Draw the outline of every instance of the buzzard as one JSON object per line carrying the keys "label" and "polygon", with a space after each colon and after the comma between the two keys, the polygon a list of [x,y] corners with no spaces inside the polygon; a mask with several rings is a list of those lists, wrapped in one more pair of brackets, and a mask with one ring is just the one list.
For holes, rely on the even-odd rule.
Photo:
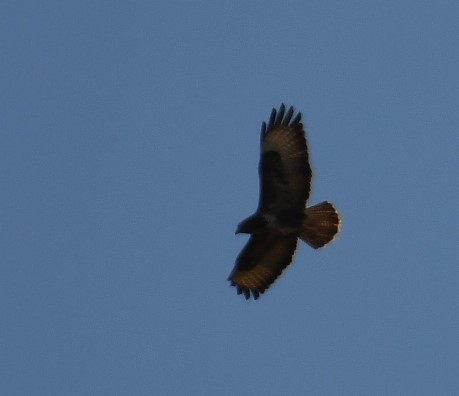
{"label": "buzzard", "polygon": [[258,209],[254,214],[241,222],[238,226],[236,233],[245,233],[251,235],[249,240],[237,258],[235,266],[228,279],[237,290],[237,294],[243,294],[247,300],[252,295],[255,300],[275,281],[292,261],[299,238],[315,249],[321,248],[333,240],[339,230],[340,218],[332,204],[326,201],[307,208],[306,203],[309,197],[312,173],[308,157],[308,150],[300,112],[294,116],[293,106],[287,112],[283,103],[277,111],[273,108],[268,124],[263,121],[261,131],[261,153],[259,165],[260,189]]}

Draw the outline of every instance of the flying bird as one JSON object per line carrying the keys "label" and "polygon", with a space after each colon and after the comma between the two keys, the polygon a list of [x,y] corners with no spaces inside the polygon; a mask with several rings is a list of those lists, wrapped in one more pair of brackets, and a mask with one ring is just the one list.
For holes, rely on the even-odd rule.
{"label": "flying bird", "polygon": [[333,240],[340,228],[340,217],[332,204],[326,201],[307,208],[306,203],[309,198],[312,174],[308,156],[308,149],[300,111],[294,117],[294,110],[291,106],[287,112],[283,103],[278,110],[272,110],[268,124],[262,123],[260,143],[261,152],[259,166],[260,190],[258,208],[255,213],[239,224],[236,233],[250,234],[250,238],[236,260],[235,266],[228,279],[237,290],[237,294],[243,294],[247,300],[251,296],[255,299],[265,292],[291,263],[299,238],[315,249],[323,247]]}

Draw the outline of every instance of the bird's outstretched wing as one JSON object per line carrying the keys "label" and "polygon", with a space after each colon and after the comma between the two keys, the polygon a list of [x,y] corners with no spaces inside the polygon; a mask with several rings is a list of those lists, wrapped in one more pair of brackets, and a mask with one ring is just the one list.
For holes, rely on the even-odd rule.
{"label": "bird's outstretched wing", "polygon": [[287,236],[281,237],[268,232],[261,235],[252,235],[246,245],[237,258],[235,267],[228,279],[231,281],[231,285],[236,287],[238,294],[243,293],[246,299],[249,299],[251,294],[255,300],[270,286],[291,262],[297,245],[297,236]]}
{"label": "bird's outstretched wing", "polygon": [[289,205],[301,209],[305,207],[305,203],[309,196],[312,174],[309,162],[307,145],[300,112],[292,119],[295,110],[291,106],[286,113],[283,103],[277,111],[273,108],[268,124],[263,121],[261,132],[260,146],[261,152],[259,167],[260,187],[259,211],[268,210],[277,206],[285,207]]}

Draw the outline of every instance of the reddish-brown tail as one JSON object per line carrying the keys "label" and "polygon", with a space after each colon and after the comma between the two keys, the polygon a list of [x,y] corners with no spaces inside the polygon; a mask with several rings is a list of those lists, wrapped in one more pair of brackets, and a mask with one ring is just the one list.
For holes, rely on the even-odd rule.
{"label": "reddish-brown tail", "polygon": [[331,242],[339,231],[340,225],[340,220],[337,210],[328,202],[326,201],[305,209],[305,213],[306,217],[303,223],[303,227],[299,236],[301,239],[312,247],[316,249],[320,248]]}

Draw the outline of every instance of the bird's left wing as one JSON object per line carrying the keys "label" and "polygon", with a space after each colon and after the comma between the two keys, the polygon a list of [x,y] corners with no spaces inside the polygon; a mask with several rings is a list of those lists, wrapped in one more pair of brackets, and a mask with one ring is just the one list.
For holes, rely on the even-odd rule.
{"label": "bird's left wing", "polygon": [[263,122],[260,139],[261,147],[261,154],[259,166],[260,186],[260,195],[259,210],[265,210],[277,206],[291,205],[302,210],[309,196],[312,173],[309,162],[307,145],[304,128],[301,122],[301,112],[292,119],[295,110],[291,106],[286,113],[283,103],[278,111],[273,108],[268,124]]}
{"label": "bird's left wing", "polygon": [[237,258],[235,267],[229,277],[232,286],[236,286],[238,294],[243,293],[246,299],[249,299],[251,294],[255,300],[273,283],[288,265],[292,262],[292,258],[297,246],[297,236],[279,236],[269,232],[267,233],[252,235],[246,245]]}

